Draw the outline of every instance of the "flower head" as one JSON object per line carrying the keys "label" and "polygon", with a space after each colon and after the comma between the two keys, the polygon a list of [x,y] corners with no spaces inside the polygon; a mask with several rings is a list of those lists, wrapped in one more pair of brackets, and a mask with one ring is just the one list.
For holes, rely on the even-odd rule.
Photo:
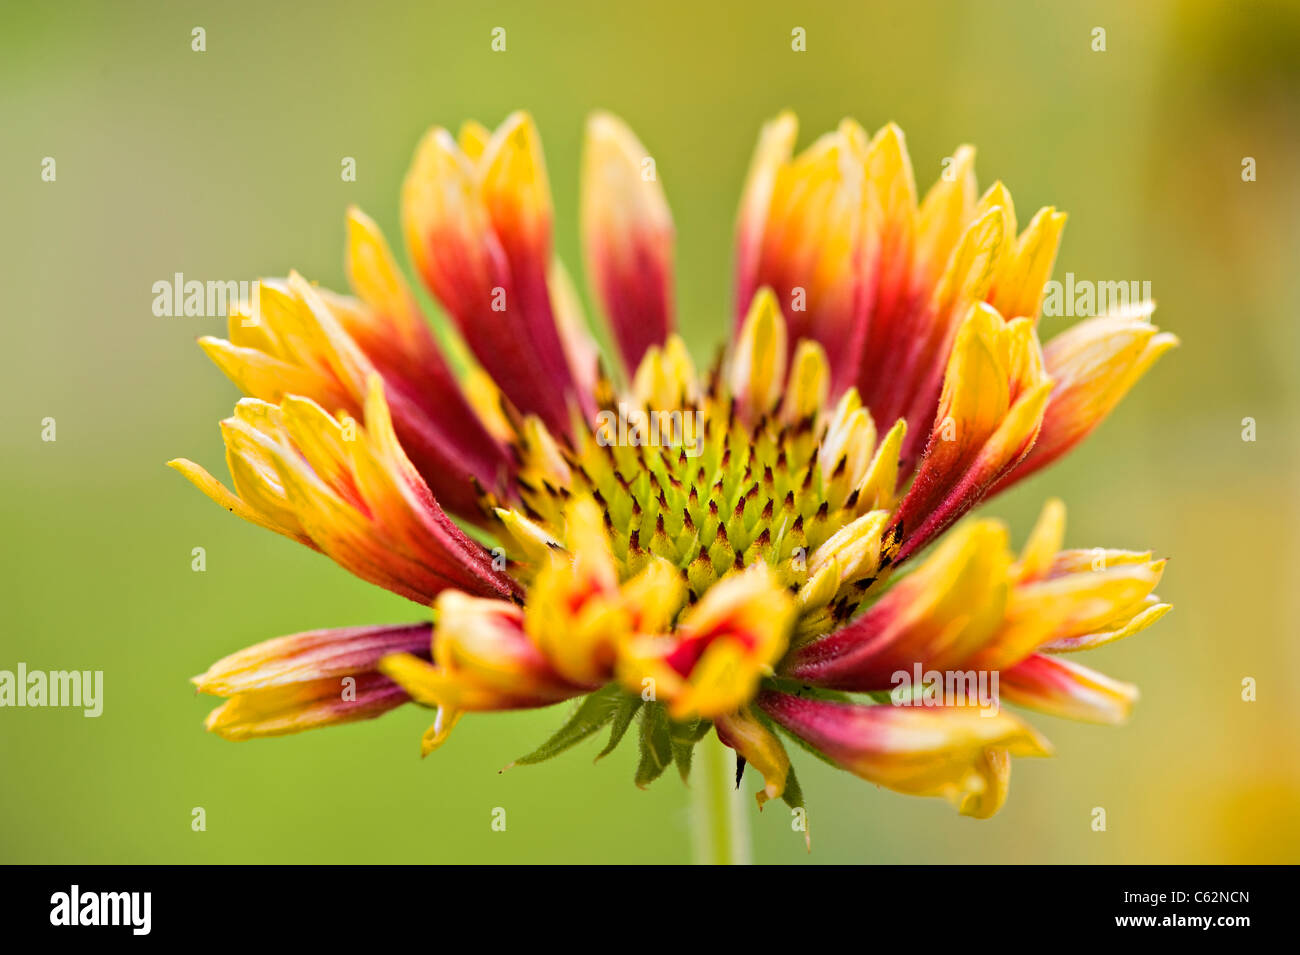
{"label": "flower head", "polygon": [[605,375],[572,285],[552,249],[553,212],[539,137],[529,116],[515,113],[497,129],[432,130],[420,143],[403,189],[403,227],[414,268],[457,327],[472,356],[461,378],[452,373],[376,225],[357,210],[348,211],[347,268],[354,296],[331,293],[297,276],[261,284],[260,300],[232,317],[229,340],[203,339],[203,348],[246,395],[222,426],[233,490],[187,459],[171,463],[227,510],[324,553],[355,574],[429,608],[431,623],[307,633],[274,639],[216,663],[195,683],[227,701],[209,717],[209,729],[235,740],[372,717],[408,700],[436,711],[421,750],[442,746],[463,714],[577,703],[567,724],[520,764],[548,758],[609,726],[608,753],[638,721],[643,753],[635,781],[645,786],[674,761],[686,775],[692,747],[711,730],[764,778],[758,801],[801,798],[783,735],[863,778],[907,794],[943,796],[965,814],[986,818],[1005,802],[1012,756],[1046,756],[1050,744],[997,700],[1097,723],[1125,718],[1137,690],[1064,658],[1141,631],[1170,609],[1153,594],[1165,564],[1145,552],[1064,549],[1064,506],[1053,500],[1018,555],[996,519],[961,520],[975,505],[1072,449],[1176,339],[1152,327],[1149,307],[1087,320],[1041,346],[1035,324],[1065,218],[1045,207],[1019,232],[1011,196],[1000,183],[977,195],[970,147],[957,149],[940,180],[919,200],[902,133],[890,124],[873,136],[849,120],[795,156],[795,119],[783,114],[762,129],[737,220],[736,335],[717,363],[700,373],[675,329],[672,219],[651,156],[619,119],[599,114],[587,125],[581,227],[593,297],[608,317],[625,375]]}

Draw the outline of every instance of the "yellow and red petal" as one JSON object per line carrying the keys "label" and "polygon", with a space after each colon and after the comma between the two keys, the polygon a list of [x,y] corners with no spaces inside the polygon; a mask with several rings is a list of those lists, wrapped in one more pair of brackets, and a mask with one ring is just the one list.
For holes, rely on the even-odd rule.
{"label": "yellow and red petal", "polygon": [[[348,214],[349,240],[347,262],[349,280],[361,305],[324,293],[343,325],[385,379],[399,436],[440,501],[460,515],[477,517],[478,510],[453,506],[438,476],[443,473],[454,475],[464,483],[471,474],[484,488],[498,490],[501,479],[513,469],[504,446],[475,411],[460,383],[452,372],[376,224],[354,207]],[[429,445],[428,461],[421,460],[423,445]]]}
{"label": "yellow and red petal", "polygon": [[652,157],[623,121],[607,113],[596,113],[587,122],[582,171],[581,225],[589,279],[609,319],[625,367],[630,374],[636,370],[649,347],[663,344],[674,327],[673,282],[674,223]]}
{"label": "yellow and red petal", "polygon": [[378,668],[404,688],[418,704],[438,709],[438,716],[422,744],[424,755],[442,743],[463,712],[499,711],[544,706],[588,692],[589,688],[575,685],[562,678],[525,630],[523,610],[512,602],[474,597],[453,590],[439,596],[435,610],[437,621],[433,639],[433,660],[428,661],[404,652],[383,657]]}
{"label": "yellow and red petal", "polygon": [[896,671],[910,673],[917,663],[927,670],[960,666],[997,636],[1010,591],[1006,575],[1011,561],[1004,528],[995,521],[975,521],[960,527],[942,541],[933,554],[895,584],[863,614],[839,630],[797,648],[783,661],[779,672],[803,683],[847,691],[871,691],[891,688]]}
{"label": "yellow and red petal", "polygon": [[558,672],[571,681],[594,689],[612,678],[618,646],[628,634],[633,614],[624,605],[615,564],[601,509],[590,498],[576,498],[566,507],[564,550],[553,550],[529,588],[525,614],[527,632]]}
{"label": "yellow and red petal", "polygon": [[[385,399],[383,381],[373,376],[366,401],[364,426],[345,416],[335,419],[307,399],[290,397],[279,407],[245,398],[222,426],[242,516],[257,515],[254,521],[308,543],[360,577],[427,606],[438,593],[450,586],[484,596],[511,596],[519,587],[509,576],[494,567],[492,556],[448,519],[398,441]],[[187,461],[173,464],[219,503],[229,507],[225,494],[214,494],[215,480]]]}
{"label": "yellow and red petal", "polygon": [[902,450],[903,474],[910,474],[933,424],[955,338],[972,304],[982,300],[991,286],[999,260],[1006,250],[1004,211],[998,207],[986,209],[967,225],[936,285],[919,285],[907,296],[895,295],[872,313],[862,349],[857,385],[880,430],[901,418],[907,422],[908,434]]}
{"label": "yellow and red petal", "polygon": [[430,654],[431,626],[427,623],[401,626],[376,626],[312,631],[271,639],[221,659],[193,681],[199,691],[228,698],[207,718],[206,728],[230,740],[276,735],[375,717],[409,700],[406,692],[378,672],[379,660],[391,653]]}
{"label": "yellow and red petal", "polygon": [[992,749],[1014,756],[1045,756],[1051,753],[1049,744],[1033,729],[1012,715],[969,707],[910,707],[846,704],[804,698],[768,690],[759,696],[758,704],[773,720],[836,764],[869,781],[909,795],[940,796],[972,816],[990,814],[1004,798],[998,789],[1006,784],[997,764],[990,764],[985,753]]}
{"label": "yellow and red petal", "polygon": [[789,158],[795,130],[794,119],[786,114],[769,124],[761,134],[742,203],[738,232],[737,317],[740,321],[758,288],[771,287],[790,324],[789,349],[800,339],[811,338],[823,343],[830,354],[833,392],[837,393],[853,381],[873,274],[868,262],[873,247],[868,231],[867,164],[874,159],[864,130],[846,119],[836,131],[824,135],[797,157]]}
{"label": "yellow and red petal", "polygon": [[[631,693],[653,692],[653,698],[667,705],[673,719],[711,718],[736,711],[752,698],[760,681],[784,653],[795,614],[795,602],[776,574],[762,563],[728,576],[710,588],[698,602],[684,613],[672,632],[636,631],[618,644],[617,677]],[[679,575],[665,566],[663,594],[675,608],[685,597]],[[679,578],[675,587],[669,583],[669,575]],[[671,618],[672,614],[661,614],[658,623]],[[633,591],[634,580],[626,589]]]}
{"label": "yellow and red petal", "polygon": [[1117,680],[1069,660],[1042,654],[1033,654],[1014,666],[1001,672],[1000,695],[1005,700],[1052,715],[1093,723],[1118,724],[1126,721],[1138,696],[1138,687]]}
{"label": "yellow and red petal", "polygon": [[568,434],[572,404],[590,407],[590,396],[579,392],[551,304],[549,285],[551,265],[551,200],[539,138],[530,117],[518,112],[507,119],[483,147],[482,155],[472,160],[445,129],[435,129],[421,141],[403,187],[403,226],[413,261],[429,288],[451,315],[474,354],[518,409],[539,415],[556,433]]}
{"label": "yellow and red petal", "polygon": [[[1165,561],[1159,560],[1086,570],[1020,583],[1013,589],[997,636],[971,658],[970,665],[980,668],[1001,669],[1012,665],[1048,643],[1101,645],[1138,631],[1158,619],[1159,614],[1148,612],[1153,591],[1162,574]],[[1142,621],[1135,620],[1144,613]]]}
{"label": "yellow and red petal", "polygon": [[242,319],[232,316],[229,341],[208,337],[200,343],[219,368],[248,395],[277,405],[291,394],[309,398],[331,413],[361,414],[368,380],[378,373],[384,381],[396,428],[408,453],[444,507],[469,520],[482,522],[475,485],[503,491],[512,465],[503,445],[486,430],[448,369],[373,223],[354,210],[350,218],[349,270],[364,300],[354,300],[313,286],[295,273],[284,282],[270,281],[260,284],[255,324],[246,327]]}
{"label": "yellow and red petal", "polygon": [[958,335],[950,359],[938,411],[916,479],[896,514],[904,540],[897,560],[902,561],[917,551],[982,499],[986,492],[1026,455],[1036,439],[1051,388],[1031,321],[1025,317],[1006,322],[993,308],[981,303],[972,307]]}
{"label": "yellow and red petal", "polygon": [[1053,384],[1037,441],[1025,459],[992,490],[998,492],[1057,460],[1085,438],[1111,411],[1160,356],[1178,344],[1176,336],[1158,330],[1149,320],[1155,305],[1149,303],[1117,313],[1082,321],[1049,341],[1043,348],[1044,367]]}
{"label": "yellow and red petal", "polygon": [[709,589],[683,616],[671,638],[671,649],[663,655],[663,661],[682,678],[682,684],[666,696],[661,686],[658,698],[668,704],[671,717],[681,720],[693,717],[713,718],[736,710],[752,698],[759,683],[785,651],[796,610],[795,602],[773,571],[761,563],[726,577]]}

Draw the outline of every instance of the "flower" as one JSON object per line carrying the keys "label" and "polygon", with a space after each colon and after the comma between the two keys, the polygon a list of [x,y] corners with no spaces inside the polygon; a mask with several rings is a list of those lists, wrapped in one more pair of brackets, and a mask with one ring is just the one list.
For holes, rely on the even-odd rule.
{"label": "flower", "polygon": [[434,129],[420,143],[402,192],[402,227],[414,267],[469,347],[454,375],[376,225],[357,210],[348,211],[347,297],[296,276],[260,284],[259,298],[231,317],[229,340],[202,339],[203,348],[246,395],[222,424],[232,488],[184,458],[170,463],[227,510],[322,552],[358,576],[431,609],[431,623],[312,632],[270,640],[218,662],[194,682],[224,700],[207,727],[237,740],[374,717],[408,701],[436,711],[421,751],[442,746],[463,714],[577,703],[558,733],[516,764],[549,758],[609,726],[608,754],[636,722],[642,749],[635,782],[646,786],[674,762],[686,776],[693,747],[711,731],[764,777],[757,801],[802,799],[783,736],[868,780],[906,794],[943,796],[967,816],[990,817],[1006,800],[1012,756],[1046,756],[1051,745],[998,701],[1103,724],[1123,721],[1138,691],[1065,658],[1142,631],[1170,609],[1154,593],[1165,564],[1143,551],[1064,549],[1064,505],[1051,500],[1018,556],[997,519],[961,519],[977,504],[1057,459],[1085,437],[1175,339],[1151,326],[1149,305],[1083,321],[1041,346],[1036,322],[1065,217],[1045,207],[1019,233],[1011,196],[999,182],[977,198],[970,147],[958,148],[940,179],[919,202],[901,130],[889,124],[873,137],[849,120],[795,156],[795,119],[783,114],[763,128],[743,193],[737,229],[737,331],[727,351],[701,374],[675,330],[672,218],[651,156],[621,121],[601,113],[588,123],[581,196],[583,249],[594,296],[610,321],[622,374],[604,372],[573,285],[552,251],[553,210],[538,133],[522,112],[497,128]]}

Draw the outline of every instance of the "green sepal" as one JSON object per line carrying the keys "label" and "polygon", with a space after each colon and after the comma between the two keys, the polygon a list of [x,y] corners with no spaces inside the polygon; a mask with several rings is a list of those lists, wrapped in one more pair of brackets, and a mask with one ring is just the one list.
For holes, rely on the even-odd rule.
{"label": "green sepal", "polygon": [[805,808],[803,794],[794,769],[792,762],[787,773],[784,790],[781,797],[786,804],[793,809],[800,809]]}
{"label": "green sepal", "polygon": [[670,723],[670,733],[673,759],[683,783],[688,781],[695,744],[700,742],[712,727],[711,721],[696,719],[686,723]]}
{"label": "green sepal", "polygon": [[589,694],[582,699],[567,722],[551,737],[532,752],[516,760],[512,765],[526,765],[539,763],[555,757],[595,733],[615,716],[616,708],[623,694],[617,684],[611,684]]}
{"label": "green sepal", "polygon": [[598,761],[613,752],[621,742],[644,701],[639,695],[622,694],[616,703],[612,715],[610,735],[605,746],[594,759]]}
{"label": "green sepal", "polygon": [[663,704],[652,703],[641,710],[639,745],[640,749],[640,757],[635,776],[635,782],[638,787],[643,789],[660,776],[673,759],[672,745],[668,718]]}

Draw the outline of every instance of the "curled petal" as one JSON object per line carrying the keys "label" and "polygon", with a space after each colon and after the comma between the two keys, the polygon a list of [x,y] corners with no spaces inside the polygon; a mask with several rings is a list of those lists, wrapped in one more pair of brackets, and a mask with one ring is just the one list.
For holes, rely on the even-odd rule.
{"label": "curled petal", "polygon": [[1025,459],[993,489],[998,492],[1057,460],[1087,436],[1114,408],[1122,398],[1159,357],[1179,343],[1175,335],[1160,331],[1148,321],[1155,305],[1149,304],[1080,322],[1051,340],[1043,349],[1045,371],[1054,382],[1037,441]]}
{"label": "curled petal", "polygon": [[1146,598],[1140,610],[1127,619],[1121,619],[1108,624],[1105,628],[1088,633],[1056,636],[1041,645],[1040,650],[1053,653],[1070,652],[1094,649],[1133,635],[1149,627],[1172,609],[1172,605],[1161,602],[1153,595]]}
{"label": "curled petal", "polygon": [[642,635],[627,642],[620,652],[619,678],[632,692],[642,692],[650,679],[657,699],[668,704],[670,717],[680,721],[695,717],[712,718],[734,712],[752,698],[760,680],[785,651],[795,612],[795,602],[773,571],[760,562],[742,572],[728,576],[707,591],[701,600],[685,613],[672,634]]}
{"label": "curled petal", "polygon": [[[401,398],[389,398],[391,406],[409,402],[419,417],[408,424],[401,415],[397,415],[398,433],[424,476],[467,469],[485,488],[496,489],[502,477],[512,469],[504,446],[475,411],[463,388],[454,376],[376,224],[355,208],[348,210],[348,279],[363,306],[326,294],[345,327],[371,359],[392,391],[400,392]],[[414,449],[430,457],[425,467]],[[437,483],[430,483],[436,495],[440,492]],[[477,509],[464,514],[479,516]]]}
{"label": "curled petal", "polygon": [[823,468],[823,491],[833,508],[841,508],[851,491],[860,485],[871,463],[876,441],[876,428],[868,411],[862,407],[856,389],[851,388],[844,393],[827,423],[818,456]]}
{"label": "curled petal", "polygon": [[807,580],[799,589],[796,596],[801,612],[800,627],[810,624],[809,614],[847,592],[859,581],[874,581],[881,570],[882,554],[886,544],[884,537],[889,525],[888,511],[872,511],[848,523],[812,552],[807,563]]}
{"label": "curled petal", "polygon": [[714,722],[718,734],[723,743],[734,750],[764,776],[764,787],[755,795],[760,809],[768,800],[778,798],[783,794],[791,763],[779,738],[757,719],[748,705],[737,712],[718,716]]}
{"label": "curled petal", "polygon": [[1036,651],[1069,652],[1103,645],[1144,630],[1171,609],[1152,594],[1166,563],[1145,553],[1110,550],[1058,550],[1064,534],[1064,509],[1059,501],[1049,501],[1019,560],[1013,564],[1001,523],[982,520],[959,526],[920,565],[900,580],[859,617],[841,629],[798,646],[781,664],[781,673],[808,684],[849,691],[883,690],[894,684],[898,673],[910,674],[917,665],[926,670],[1009,671]]}
{"label": "curled petal", "polygon": [[1008,667],[1049,643],[1065,648],[1075,644],[1102,645],[1143,629],[1164,613],[1152,613],[1152,591],[1159,582],[1166,561],[1160,560],[1062,574],[1020,584],[1013,589],[997,638],[973,657],[972,666],[999,669]]}
{"label": "curled petal", "polygon": [[237,740],[291,733],[322,726],[373,718],[409,700],[404,691],[377,671],[378,661],[387,654],[401,652],[429,656],[431,627],[428,623],[403,626],[378,626],[312,631],[268,640],[219,660],[192,681],[200,691],[227,699],[207,717],[206,728],[228,739]]}
{"label": "curled petal", "polygon": [[432,663],[405,652],[387,656],[378,663],[381,671],[399,684],[416,702],[439,710],[434,726],[424,737],[423,756],[442,743],[463,712],[508,710],[543,706],[587,692],[561,678],[523,629],[523,611],[511,602],[470,597],[453,590],[440,595],[436,606],[437,620]]}
{"label": "curled petal", "polygon": [[1050,207],[1039,210],[1016,242],[1013,250],[1004,257],[994,286],[987,299],[1002,315],[1038,319],[1043,299],[1044,290],[1053,268],[1067,216]]}
{"label": "curled petal", "polygon": [[649,346],[664,344],[673,327],[673,224],[666,199],[650,155],[627,126],[609,113],[597,113],[588,120],[583,160],[581,218],[588,273],[607,314],[626,369],[634,372]]}
{"label": "curled petal", "polygon": [[[235,416],[223,423],[229,465],[241,505],[237,513],[318,549],[358,576],[427,606],[440,591],[450,586],[480,595],[505,597],[516,593],[516,582],[493,566],[491,555],[447,518],[397,440],[380,378],[373,377],[366,402],[364,427],[345,415],[336,419],[306,398],[287,397],[279,407],[248,398],[238,403]],[[170,463],[221,505],[229,508],[232,495],[197,464],[181,459]]]}
{"label": "curled petal", "polygon": [[1004,748],[986,747],[973,767],[984,778],[983,788],[968,793],[962,800],[959,806],[960,814],[986,820],[996,814],[1005,802],[1009,789],[1011,766],[1010,754]]}
{"label": "curled petal", "polygon": [[614,678],[616,658],[624,643],[635,631],[669,625],[687,598],[680,574],[663,561],[655,560],[621,587],[610,542],[603,524],[603,512],[587,497],[570,503],[565,516],[564,551],[551,551],[549,559],[529,589],[526,622],[529,634],[566,680],[595,689]]}
{"label": "curled petal", "polygon": [[410,457],[444,507],[469,520],[482,521],[474,483],[497,489],[512,469],[503,445],[488,433],[451,374],[373,222],[353,209],[349,217],[349,272],[362,300],[358,301],[317,288],[293,272],[285,282],[263,281],[255,301],[231,314],[229,340],[207,337],[199,341],[211,359],[246,395],[276,404],[293,394],[309,398],[330,411],[360,415],[369,379],[378,374],[383,380],[397,431]]}
{"label": "curled petal", "polygon": [[758,705],[776,722],[841,767],[865,779],[909,795],[941,796],[968,814],[981,815],[1002,800],[995,787],[1005,784],[985,756],[991,748],[1013,756],[1049,756],[1051,746],[1034,730],[1010,714],[967,707],[921,708],[833,703],[803,698],[768,690],[759,696]]}

